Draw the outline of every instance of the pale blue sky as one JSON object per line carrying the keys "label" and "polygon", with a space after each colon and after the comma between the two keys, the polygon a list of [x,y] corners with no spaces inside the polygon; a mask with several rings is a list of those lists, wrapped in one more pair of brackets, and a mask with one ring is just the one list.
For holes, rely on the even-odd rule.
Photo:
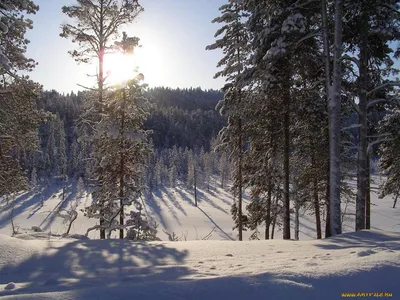
{"label": "pale blue sky", "polygon": [[[146,81],[151,86],[188,87],[196,87],[220,89],[224,83],[222,79],[214,80],[213,76],[217,70],[216,65],[221,56],[221,51],[205,51],[206,46],[214,42],[214,35],[219,26],[211,23],[212,19],[219,15],[218,7],[227,2],[227,0],[141,0],[140,2],[145,10],[139,17],[135,23],[123,29],[130,35],[138,36],[141,40],[142,49],[139,63],[140,71],[144,73]],[[92,87],[95,83],[94,79],[86,76],[87,72],[94,75],[96,68],[92,66],[78,65],[66,52],[74,47],[72,43],[65,39],[59,37],[61,23],[69,20],[61,11],[61,6],[72,4],[74,0],[35,0],[40,7],[39,13],[32,17],[34,24],[34,29],[30,31],[27,36],[32,42],[28,47],[28,56],[34,58],[39,64],[36,69],[30,75],[32,79],[41,83],[45,89],[55,89],[60,92],[69,92],[81,89],[77,83]]]}

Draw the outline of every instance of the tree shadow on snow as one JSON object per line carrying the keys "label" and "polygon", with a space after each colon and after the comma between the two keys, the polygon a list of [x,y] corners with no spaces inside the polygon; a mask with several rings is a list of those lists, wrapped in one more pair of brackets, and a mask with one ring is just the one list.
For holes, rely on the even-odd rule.
{"label": "tree shadow on snow", "polygon": [[76,184],[72,184],[67,186],[65,192],[65,197],[63,201],[62,196],[62,187],[58,192],[61,199],[59,203],[50,211],[46,217],[42,222],[39,227],[43,229],[44,230],[46,230],[50,228],[57,217],[57,213],[62,209],[66,209],[67,208],[69,203],[73,201],[77,201],[77,189]]}
{"label": "tree shadow on snow", "polygon": [[198,208],[209,220],[216,228],[218,231],[220,236],[225,239],[230,240],[235,240],[233,237],[228,234],[212,219],[202,208],[198,207]]}
{"label": "tree shadow on snow", "polygon": [[0,291],[0,295],[61,291],[99,286],[118,286],[125,283],[134,282],[150,282],[160,280],[177,280],[183,276],[190,274],[189,269],[183,265],[188,251],[179,251],[160,243],[144,243],[125,240],[80,240],[60,245],[55,241],[48,241],[48,248],[44,251],[44,255],[36,254],[17,265],[9,265],[1,269],[0,284],[5,284],[9,282],[22,283],[27,282],[27,285],[12,291]]}
{"label": "tree shadow on snow", "polygon": [[334,236],[327,239],[323,240],[323,243],[316,245],[317,247],[330,250],[340,249],[361,248],[368,248],[372,250],[379,247],[383,249],[394,250],[400,250],[400,240],[398,239],[399,233],[395,233],[391,234],[386,232],[364,230],[358,232],[346,233]]}
{"label": "tree shadow on snow", "polygon": [[[33,216],[32,212],[37,213],[41,204],[41,202],[46,203],[46,201],[50,200],[52,196],[60,189],[54,185],[49,185],[51,186],[46,186],[37,192],[28,192],[21,194],[16,197],[14,201],[15,205],[14,210],[14,218],[16,218],[21,214],[33,207],[29,217]],[[0,228],[5,227],[10,221],[9,216],[6,212],[11,208],[11,203],[2,208],[3,213],[0,217]]]}

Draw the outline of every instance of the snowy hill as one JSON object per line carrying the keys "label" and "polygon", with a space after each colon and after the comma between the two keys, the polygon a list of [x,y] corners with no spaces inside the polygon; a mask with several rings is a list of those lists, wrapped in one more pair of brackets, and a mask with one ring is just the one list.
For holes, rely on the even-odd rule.
{"label": "snowy hill", "polygon": [[[158,223],[158,236],[163,240],[169,240],[166,232],[170,234],[174,233],[181,240],[199,240],[207,236],[211,240],[236,240],[238,231],[232,231],[233,223],[230,211],[233,200],[232,195],[227,191],[218,187],[212,187],[209,192],[206,188],[198,190],[198,207],[194,207],[194,199],[193,190],[189,190],[184,186],[180,186],[175,189],[163,188],[146,196],[143,200],[145,211],[149,219]],[[67,224],[63,224],[63,219],[57,216],[57,211],[61,208],[68,208],[71,204],[78,203],[78,209],[89,205],[91,198],[86,194],[78,195],[74,186],[69,188],[65,194],[65,201],[62,201],[62,191],[60,187],[52,186],[35,194],[31,193],[23,193],[17,197],[14,212],[14,222],[19,228],[19,232],[23,233],[30,232],[32,226],[40,227],[43,231],[61,235],[66,232]],[[390,196],[383,199],[377,199],[377,185],[373,184],[371,196],[371,229],[393,232],[400,232],[400,205],[393,209],[393,201]],[[316,239],[314,215],[310,211],[300,210],[300,240]],[[343,228],[345,232],[354,232],[354,222],[355,202],[343,204],[344,219]],[[78,218],[72,225],[71,234],[85,234],[88,227],[95,225],[96,220],[86,218],[80,211]],[[9,211],[4,201],[0,205],[0,234],[11,235],[12,231],[10,221]],[[99,232],[90,232],[89,238],[98,238]],[[282,239],[282,232],[277,228],[275,238]],[[294,236],[294,214],[292,214],[292,236]],[[259,229],[261,240],[263,237],[264,229],[261,225]],[[244,232],[245,241],[250,236],[251,232]],[[250,200],[245,197],[244,208]],[[321,214],[324,220],[324,210]],[[355,182],[350,183],[355,187]]]}
{"label": "snowy hill", "polygon": [[[400,286],[397,281],[400,274],[400,234],[376,231],[346,234],[325,240],[303,241],[288,241],[278,240],[243,242],[221,241],[201,241],[134,243],[122,240],[43,240],[29,241],[0,235],[0,298],[8,299],[170,299],[227,299],[341,299],[343,293],[391,293],[394,300],[400,293]],[[15,286],[15,289],[4,289]]]}

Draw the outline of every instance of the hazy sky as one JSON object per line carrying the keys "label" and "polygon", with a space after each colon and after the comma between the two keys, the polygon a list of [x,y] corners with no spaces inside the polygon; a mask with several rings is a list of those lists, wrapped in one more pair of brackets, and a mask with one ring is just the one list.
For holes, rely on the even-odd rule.
{"label": "hazy sky", "polygon": [[[211,88],[218,89],[222,87],[224,81],[212,79],[217,70],[216,65],[221,56],[221,52],[217,50],[211,51],[205,51],[206,46],[214,42],[214,35],[219,26],[211,23],[212,19],[219,15],[218,7],[227,2],[227,0],[141,0],[140,2],[145,10],[139,17],[136,22],[123,29],[127,31],[128,35],[137,36],[141,39],[140,59],[138,63],[140,70],[145,76],[145,80],[150,86],[193,87]],[[86,74],[96,74],[96,67],[92,66],[79,65],[66,53],[75,46],[69,41],[60,37],[60,24],[69,20],[61,11],[61,6],[76,3],[72,0],[34,0],[40,7],[39,13],[32,17],[35,26],[26,36],[32,41],[28,47],[28,56],[34,58],[39,64],[35,70],[30,74],[31,78],[41,83],[45,89],[55,89],[60,92],[69,92],[81,89],[77,83],[92,87],[95,83],[94,78],[87,77]]]}

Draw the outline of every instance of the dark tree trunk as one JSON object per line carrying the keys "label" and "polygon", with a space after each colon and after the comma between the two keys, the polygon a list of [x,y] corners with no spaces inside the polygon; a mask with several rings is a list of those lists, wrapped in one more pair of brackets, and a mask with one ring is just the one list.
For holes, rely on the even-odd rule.
{"label": "dark tree trunk", "polygon": [[270,236],[269,235],[270,226],[271,222],[271,210],[272,192],[272,180],[270,174],[269,177],[268,182],[267,201],[267,205],[265,223],[265,239],[268,240]]}
{"label": "dark tree trunk", "polygon": [[[283,210],[283,239],[290,239],[290,200],[289,195],[290,173],[290,164],[289,160],[290,154],[290,88],[289,84],[287,84],[285,84],[283,100],[284,100],[284,143],[283,156],[284,178],[284,184],[283,191],[284,189]],[[290,77],[285,80],[289,83]],[[286,66],[289,67],[289,65]]]}
{"label": "dark tree trunk", "polygon": [[396,207],[397,201],[399,195],[399,191],[397,191],[395,197],[393,207],[394,209]]}
{"label": "dark tree trunk", "polygon": [[238,216],[239,220],[238,224],[239,236],[239,241],[243,241],[243,227],[242,206],[242,158],[243,160],[242,153],[242,147],[243,149],[242,140],[242,121],[240,117],[239,116],[238,123],[238,149],[239,153],[238,162]]}
{"label": "dark tree trunk", "polygon": [[[124,149],[125,147],[124,142],[125,120],[125,102],[127,101],[126,96],[126,92],[127,91],[123,90],[123,100],[121,112],[121,116],[120,137],[120,164],[119,177],[120,181],[119,183],[120,211],[120,226],[124,226],[124,191],[125,187],[124,183],[125,183],[124,179],[125,175],[125,162]],[[121,240],[122,239],[124,238],[124,229],[120,228],[119,236]]]}
{"label": "dark tree trunk", "polygon": [[318,191],[318,183],[316,178],[314,178],[313,187],[314,208],[315,212],[316,227],[317,235],[317,239],[321,239],[322,237],[321,223],[320,210],[319,200]]}
{"label": "dark tree trunk", "polygon": [[77,219],[78,215],[75,211],[74,217],[70,220],[70,221],[66,234],[68,235],[71,229],[73,222]]}
{"label": "dark tree trunk", "polygon": [[367,109],[368,71],[368,61],[369,57],[368,52],[368,40],[366,31],[368,27],[367,23],[368,19],[364,12],[363,21],[363,27],[364,33],[361,38],[360,46],[359,73],[359,102],[358,107],[359,111],[358,115],[359,133],[358,159],[357,164],[358,169],[357,176],[357,186],[356,209],[356,231],[363,230],[366,226],[366,222],[365,218],[366,214],[366,210],[367,178],[367,149],[368,145],[367,138]]}
{"label": "dark tree trunk", "polygon": [[330,183],[329,176],[330,178],[329,168],[329,162],[328,165],[327,181],[326,190],[326,217],[325,234],[325,238],[327,238],[331,236],[331,229],[330,222],[331,218],[330,213]]}
{"label": "dark tree trunk", "polygon": [[[99,104],[98,110],[100,115],[102,111],[103,97],[104,71],[104,56],[105,52],[104,37],[104,5],[102,1],[100,1],[100,32],[99,30],[100,35],[100,39],[99,66],[98,84],[99,94],[99,101],[98,106]],[[104,229],[105,224],[104,209],[101,207],[99,212],[100,216],[99,220],[100,226],[100,239],[106,239],[105,227]],[[103,175],[100,171],[99,178],[101,183]]]}
{"label": "dark tree trunk", "polygon": [[274,239],[274,237],[276,222],[277,217],[276,214],[273,218],[272,225],[271,235],[271,239]]}
{"label": "dark tree trunk", "polygon": [[370,158],[368,154],[367,159],[367,169],[366,167],[367,174],[366,179],[367,177],[366,185],[367,185],[366,204],[366,229],[370,229],[371,225],[371,206],[370,187]]}

